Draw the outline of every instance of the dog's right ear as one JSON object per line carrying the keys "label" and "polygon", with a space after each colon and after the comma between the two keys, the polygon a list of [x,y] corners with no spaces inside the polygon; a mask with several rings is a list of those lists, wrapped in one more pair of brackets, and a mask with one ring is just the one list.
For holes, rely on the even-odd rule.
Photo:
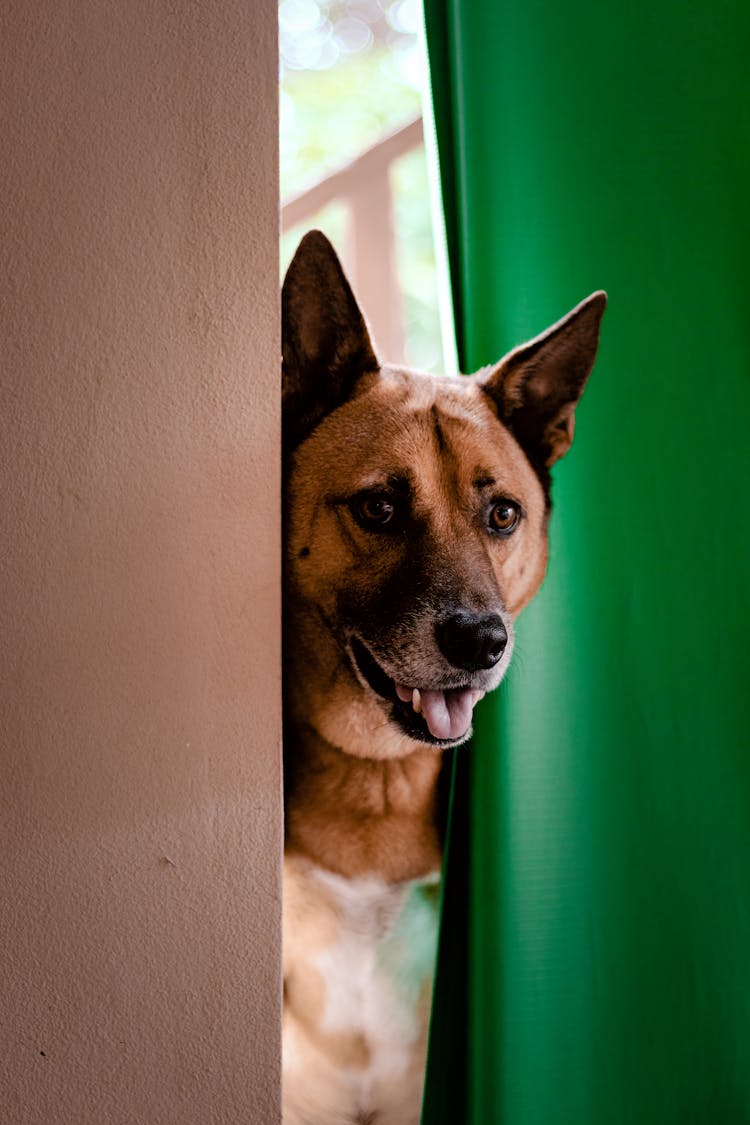
{"label": "dog's right ear", "polygon": [[360,376],[379,369],[364,319],[333,247],[323,233],[314,229],[304,236],[287,271],[282,290],[282,401],[285,446],[290,449],[306,437],[325,415],[347,400]]}

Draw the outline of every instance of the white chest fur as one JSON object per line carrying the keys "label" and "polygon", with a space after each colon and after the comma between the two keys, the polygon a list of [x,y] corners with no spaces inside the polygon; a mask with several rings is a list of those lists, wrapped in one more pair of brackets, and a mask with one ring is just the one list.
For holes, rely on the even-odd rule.
{"label": "white chest fur", "polygon": [[284,1029],[284,1125],[358,1125],[372,1120],[381,1125],[417,1125],[419,1118],[437,930],[438,877],[392,885],[374,877],[346,879],[293,856],[285,861],[284,960],[285,996]]}

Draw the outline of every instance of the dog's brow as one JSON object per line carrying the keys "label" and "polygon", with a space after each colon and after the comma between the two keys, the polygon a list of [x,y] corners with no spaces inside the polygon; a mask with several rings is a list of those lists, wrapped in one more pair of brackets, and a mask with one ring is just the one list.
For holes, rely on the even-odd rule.
{"label": "dog's brow", "polygon": [[478,491],[483,491],[495,486],[497,480],[489,474],[480,472],[475,477],[473,484],[475,489]]}
{"label": "dog's brow", "polygon": [[369,474],[362,482],[360,487],[364,490],[384,489],[395,493],[408,494],[412,487],[412,473],[408,470],[386,471]]}
{"label": "dog's brow", "polygon": [[403,494],[407,494],[411,491],[413,483],[411,471],[406,470],[388,474],[387,479],[388,486],[392,491]]}

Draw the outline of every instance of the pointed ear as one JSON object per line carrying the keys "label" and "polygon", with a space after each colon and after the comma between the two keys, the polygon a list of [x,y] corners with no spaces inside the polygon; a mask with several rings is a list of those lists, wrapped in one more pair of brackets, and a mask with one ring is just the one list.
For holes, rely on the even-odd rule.
{"label": "pointed ear", "polygon": [[574,431],[574,412],[594,363],[598,344],[600,323],[606,304],[606,294],[600,291],[592,294],[546,332],[511,352],[494,368],[478,376],[478,381],[494,401],[501,419],[514,435],[535,467],[545,470],[566,453],[572,443]]}
{"label": "pointed ear", "polygon": [[379,368],[364,320],[334,249],[321,231],[310,231],[303,238],[287,271],[282,292],[282,400],[285,440],[291,448],[312,430],[324,416],[347,399],[361,375]]}

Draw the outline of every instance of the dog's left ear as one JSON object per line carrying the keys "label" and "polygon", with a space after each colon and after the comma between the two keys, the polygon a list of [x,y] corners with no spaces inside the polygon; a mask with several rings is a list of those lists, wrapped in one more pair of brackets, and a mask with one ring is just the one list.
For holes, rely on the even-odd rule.
{"label": "dog's left ear", "polygon": [[534,465],[545,470],[566,453],[572,443],[574,430],[574,412],[594,363],[598,344],[600,324],[607,298],[604,292],[598,291],[589,296],[561,320],[539,336],[511,352],[496,367],[479,375],[478,382],[494,401],[501,419],[514,435]]}
{"label": "dog's left ear", "polygon": [[290,449],[308,435],[324,416],[347,399],[361,375],[379,369],[364,319],[333,247],[323,233],[314,229],[304,236],[287,271],[282,292],[282,402],[285,442]]}

